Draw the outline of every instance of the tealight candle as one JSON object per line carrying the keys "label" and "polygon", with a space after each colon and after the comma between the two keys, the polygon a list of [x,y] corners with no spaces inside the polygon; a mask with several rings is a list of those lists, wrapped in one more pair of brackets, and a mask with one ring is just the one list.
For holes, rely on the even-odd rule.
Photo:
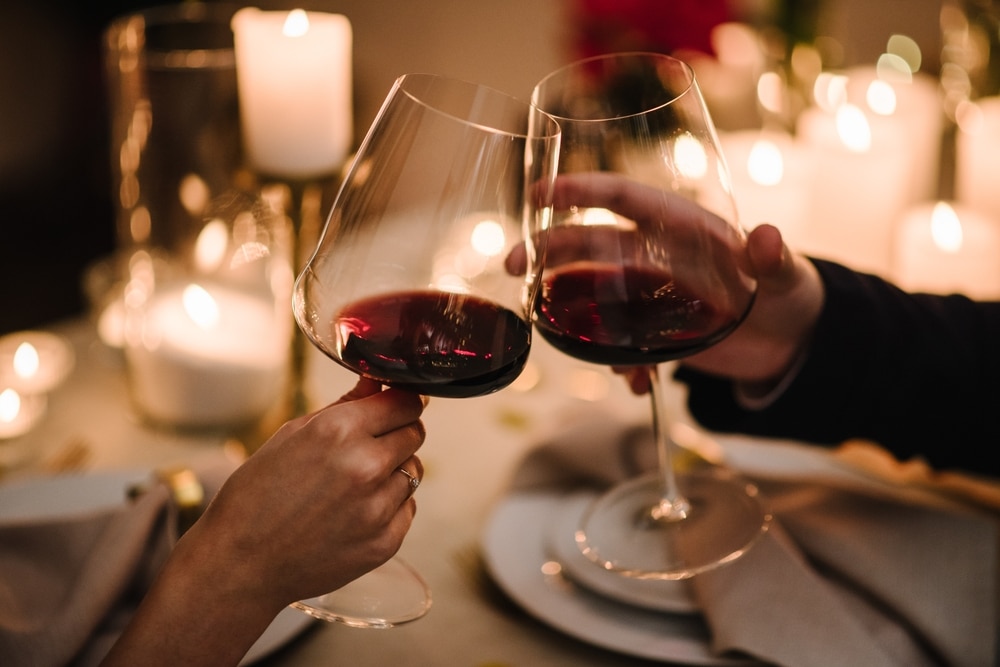
{"label": "tealight candle", "polygon": [[1000,298],[1000,223],[959,205],[945,202],[922,204],[906,212],[899,223],[895,246],[894,279],[904,289],[937,293],[960,292],[975,298],[992,299]]}
{"label": "tealight candle", "polygon": [[0,339],[0,384],[16,390],[23,396],[47,393],[59,386],[68,376],[74,365],[74,355],[70,343],[60,336],[51,333],[39,331],[26,331],[9,334]]}
{"label": "tealight candle", "polygon": [[47,401],[45,395],[30,395],[22,396],[14,388],[0,386],[0,439],[7,439],[16,437],[24,434],[31,430],[40,420],[44,414]]}
{"label": "tealight candle", "polygon": [[349,20],[341,15],[295,10],[291,12],[266,12],[249,6],[236,12],[232,21],[244,144],[251,164],[257,169],[272,176],[298,178],[314,177],[331,173],[340,168],[350,148],[353,123],[351,69],[352,32]]}
{"label": "tealight candle", "polygon": [[275,312],[274,302],[220,285],[191,285],[169,288],[155,294],[139,313],[127,313],[126,318],[138,317],[138,323],[128,323],[125,350],[133,399],[153,422],[186,427],[206,428],[248,423],[266,413],[282,393],[290,329],[286,319]]}

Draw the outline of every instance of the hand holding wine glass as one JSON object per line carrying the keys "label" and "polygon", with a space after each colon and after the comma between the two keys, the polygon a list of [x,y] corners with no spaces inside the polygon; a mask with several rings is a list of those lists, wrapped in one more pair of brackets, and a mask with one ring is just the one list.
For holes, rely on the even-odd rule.
{"label": "hand holding wine glass", "polygon": [[680,472],[673,469],[670,439],[656,364],[707,350],[733,332],[751,310],[756,290],[743,230],[738,226],[728,175],[714,130],[689,65],[668,56],[640,52],[595,57],[569,65],[543,79],[535,88],[531,102],[558,120],[563,133],[554,214],[534,322],[542,337],[567,354],[594,363],[647,369],[660,464],[658,473],[621,484],[599,498],[585,515],[578,543],[586,556],[604,568],[639,578],[682,579],[734,560],[747,550],[765,530],[771,517],[757,497],[756,489],[721,470]]}
{"label": "hand holding wine glass", "polygon": [[[345,368],[382,384],[427,395],[451,398],[471,397],[497,391],[517,378],[527,360],[531,341],[531,310],[538,281],[541,230],[548,224],[560,133],[555,121],[528,105],[489,88],[439,76],[412,73],[398,79],[362,144],[340,190],[314,254],[296,281],[292,307],[299,327],[316,347]],[[346,587],[301,606],[318,617],[366,627],[388,627],[420,617],[430,605],[429,592],[420,577],[397,559]],[[507,272],[503,259],[517,248],[527,260],[516,273]]]}
{"label": "hand holding wine glass", "polygon": [[[730,334],[717,343],[699,352],[680,358],[683,363],[703,371],[729,377],[746,384],[766,383],[783,374],[808,342],[823,302],[823,285],[813,264],[786,246],[778,229],[766,223],[758,226],[748,234],[745,251],[739,238],[722,234],[714,242],[729,245],[758,283],[757,293],[752,307],[745,320]],[[557,209],[567,209],[567,202],[610,210],[643,226],[656,218],[662,205],[662,192],[627,178],[605,172],[597,175],[579,174],[559,177],[556,182],[554,203]],[[574,239],[573,228],[560,226],[550,234],[548,246],[549,263],[554,265],[572,256],[579,239]],[[700,224],[701,216],[713,216],[686,200],[675,202],[670,223],[676,228]],[[649,390],[648,375],[642,367],[622,366],[620,370],[629,377],[630,383],[638,394]],[[621,232],[604,228],[604,232],[621,236]]]}

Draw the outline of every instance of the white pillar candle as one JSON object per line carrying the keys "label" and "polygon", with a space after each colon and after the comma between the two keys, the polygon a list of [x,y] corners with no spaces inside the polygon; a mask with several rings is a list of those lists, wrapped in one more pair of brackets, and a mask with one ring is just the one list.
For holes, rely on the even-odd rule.
{"label": "white pillar candle", "polygon": [[348,19],[342,15],[294,10],[290,12],[267,12],[251,7],[239,10],[232,19],[244,145],[250,162],[260,172],[279,177],[304,178],[328,174],[340,168],[349,150],[352,137],[352,30]]}
{"label": "white pillar candle", "polygon": [[157,292],[143,308],[137,326],[128,325],[126,350],[133,398],[146,415],[156,422],[180,426],[201,427],[222,426],[250,422],[269,410],[282,393],[288,346],[288,327],[282,314],[276,313],[273,302],[222,286],[190,284]]}
{"label": "white pillar candle", "polygon": [[732,179],[733,192],[742,225],[751,228],[767,221],[779,228],[786,242],[791,247],[807,253],[812,250],[809,234],[809,196],[813,175],[812,164],[803,150],[789,134],[776,132],[746,131],[720,134],[720,142]]}
{"label": "white pillar candle", "polygon": [[906,74],[893,71],[880,78],[876,67],[859,67],[845,71],[846,81],[845,89],[847,101],[864,109],[871,127],[874,144],[885,143],[899,145],[910,158],[904,167],[908,172],[906,206],[932,199],[937,196],[942,135],[944,124],[944,108],[937,78],[923,73]]}
{"label": "white pillar candle", "polygon": [[903,289],[938,293],[963,293],[975,298],[988,299],[1000,299],[1000,223],[955,203],[937,202],[919,205],[906,212],[899,223],[895,244],[894,279]]}
{"label": "white pillar candle", "polygon": [[1000,171],[1000,96],[982,99],[961,109],[958,120],[959,126],[956,142],[956,200],[995,219],[1000,219],[1000,189],[997,178]]}
{"label": "white pillar candle", "polygon": [[893,222],[905,208],[909,193],[909,163],[913,158],[901,125],[898,132],[872,135],[867,116],[858,107],[844,104],[831,113],[815,107],[804,110],[797,122],[798,138],[809,152],[814,163],[815,174],[811,205],[810,237],[818,255],[851,265],[855,269],[886,275],[889,268]]}
{"label": "white pillar candle", "polygon": [[61,336],[41,331],[24,331],[10,334],[0,338],[0,385],[15,389],[21,396],[42,394],[52,391],[64,381],[74,367],[74,356],[71,344]]}

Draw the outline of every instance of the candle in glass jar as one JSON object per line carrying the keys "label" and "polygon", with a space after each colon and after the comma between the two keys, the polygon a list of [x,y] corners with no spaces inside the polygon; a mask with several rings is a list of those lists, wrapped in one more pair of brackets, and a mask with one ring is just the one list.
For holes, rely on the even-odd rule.
{"label": "candle in glass jar", "polygon": [[352,32],[349,20],[342,15],[296,10],[289,12],[266,12],[249,6],[236,12],[232,21],[244,145],[250,162],[259,171],[276,177],[305,178],[328,174],[339,169],[350,148],[353,123],[351,81]]}
{"label": "candle in glass jar", "polygon": [[903,289],[938,293],[964,293],[974,298],[993,299],[1000,298],[1000,224],[968,208],[944,201],[920,205],[906,212],[899,223],[894,252],[894,279]]}
{"label": "candle in glass jar", "polygon": [[23,396],[42,394],[52,391],[64,381],[74,367],[74,355],[70,343],[60,336],[42,331],[26,331],[9,334],[0,339],[0,385],[4,385],[16,390]]}
{"label": "candle in glass jar", "polygon": [[129,325],[126,348],[133,398],[145,414],[155,422],[190,427],[213,427],[247,423],[259,417],[274,405],[282,391],[290,328],[275,310],[273,302],[226,287],[191,284],[157,293],[140,313],[127,316],[141,318],[137,326]]}

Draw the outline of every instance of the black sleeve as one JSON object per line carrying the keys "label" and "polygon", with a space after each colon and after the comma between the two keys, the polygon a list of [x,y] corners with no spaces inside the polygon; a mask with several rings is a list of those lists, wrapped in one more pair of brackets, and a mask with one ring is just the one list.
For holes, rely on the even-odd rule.
{"label": "black sleeve", "polygon": [[826,299],[808,355],[794,381],[767,409],[745,410],[736,402],[731,382],[680,367],[675,377],[689,386],[689,407],[694,418],[711,430],[798,439],[823,444],[835,444],[854,437],[877,441],[903,460],[919,455],[938,468],[956,468],[989,475],[1000,475],[996,452],[1000,447],[1000,302],[977,302],[959,295],[908,294],[876,276],[858,273],[831,262],[813,260],[825,284]]}

